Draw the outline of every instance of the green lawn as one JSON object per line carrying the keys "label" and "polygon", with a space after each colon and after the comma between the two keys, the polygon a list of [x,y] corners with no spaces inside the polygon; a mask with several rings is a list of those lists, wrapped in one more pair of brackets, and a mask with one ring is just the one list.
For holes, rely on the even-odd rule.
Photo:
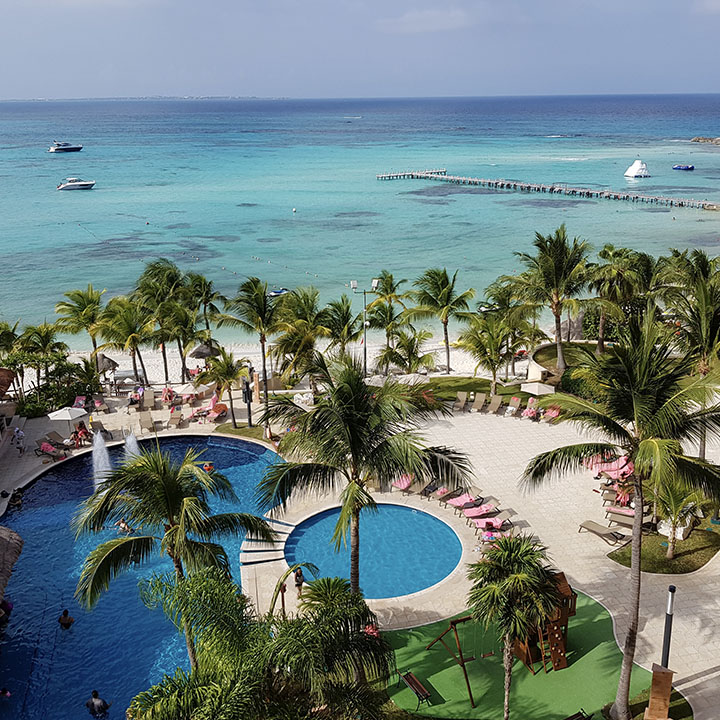
{"label": "green lawn", "polygon": [[[594,351],[594,345],[583,343],[562,343],[566,364],[570,367],[578,365],[584,357],[584,352],[579,348],[585,348]],[[555,343],[542,348],[533,355],[535,362],[556,373],[557,357],[557,351]]]}
{"label": "green lawn", "polygon": [[[669,716],[672,720],[693,720],[693,714],[691,706],[685,698],[677,691],[673,691],[671,696]],[[630,700],[630,707],[632,715],[632,720],[643,720],[645,709],[649,703],[649,688]],[[603,717],[609,718],[609,710],[610,704],[603,711]]]}
{"label": "green lawn", "polygon": [[249,429],[245,423],[238,423],[238,428],[233,428],[232,422],[228,422],[217,427],[214,431],[215,432],[221,433],[259,440],[263,440],[263,427],[255,425]]}
{"label": "green lawn", "polygon": [[[489,396],[491,383],[488,378],[470,377],[447,376],[445,377],[435,377],[429,378],[428,382],[436,391],[439,397],[446,399],[452,399],[456,397],[458,391],[477,392],[486,392]],[[521,385],[515,384],[505,387],[498,383],[497,390],[499,395],[508,396],[517,396],[523,399],[527,399],[530,395],[519,390]]]}
{"label": "green lawn", "polygon": [[[644,572],[664,574],[680,574],[695,571],[707,563],[720,549],[720,525],[713,525],[707,517],[693,530],[686,540],[677,542],[674,559],[669,561],[666,557],[667,549],[667,537],[656,534],[647,535],[643,539],[641,568]],[[625,567],[630,567],[630,559],[631,549],[629,544],[610,553],[609,557]]]}
{"label": "green lawn", "polygon": [[[610,615],[602,606],[583,594],[578,594],[577,615],[570,621],[568,651],[569,667],[563,670],[544,673],[540,664],[536,666],[540,671],[534,677],[522,663],[515,662],[511,695],[511,716],[525,720],[560,720],[578,711],[581,707],[599,719],[602,707],[615,696],[621,663],[621,654],[614,639]],[[398,670],[411,670],[432,694],[429,708],[425,705],[415,714],[419,717],[492,720],[502,716],[503,694],[503,674],[501,648],[492,631],[484,632],[481,626],[471,623],[458,626],[463,652],[479,658],[466,666],[476,704],[475,710],[470,706],[461,669],[439,643],[427,652],[424,648],[448,626],[447,620],[426,626],[384,633],[395,651]],[[400,708],[415,713],[416,699],[413,693],[403,685],[399,689],[393,681],[387,690],[391,698]],[[650,685],[650,673],[637,666],[633,672],[632,693],[637,694]],[[492,656],[481,659],[480,655],[495,652]]]}

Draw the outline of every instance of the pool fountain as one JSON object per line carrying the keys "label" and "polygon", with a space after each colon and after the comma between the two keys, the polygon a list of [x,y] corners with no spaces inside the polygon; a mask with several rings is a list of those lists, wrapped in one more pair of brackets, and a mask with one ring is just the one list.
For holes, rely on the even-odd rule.
{"label": "pool fountain", "polygon": [[138,441],[134,433],[132,431],[125,437],[124,458],[126,462],[134,458],[139,456],[141,452]]}
{"label": "pool fountain", "polygon": [[109,454],[105,441],[101,433],[97,432],[94,436],[92,452],[93,479],[94,489],[97,491],[100,486],[112,470]]}

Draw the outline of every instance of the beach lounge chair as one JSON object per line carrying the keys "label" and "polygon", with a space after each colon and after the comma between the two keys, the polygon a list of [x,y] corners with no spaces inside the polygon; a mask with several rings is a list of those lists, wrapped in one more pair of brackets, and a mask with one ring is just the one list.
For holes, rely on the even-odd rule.
{"label": "beach lounge chair", "polygon": [[67,457],[67,450],[61,449],[55,447],[44,439],[40,439],[36,441],[37,446],[34,451],[37,456],[46,456],[51,457],[54,461],[64,459]]}
{"label": "beach lounge chair", "polygon": [[463,411],[467,402],[467,398],[468,394],[466,391],[458,391],[457,396],[452,408],[453,412],[457,410]]}
{"label": "beach lounge chair", "polygon": [[491,503],[484,503],[480,504],[462,508],[462,513],[466,520],[471,520],[474,518],[479,518],[496,511],[496,506]]}
{"label": "beach lounge chair", "polygon": [[177,411],[171,413],[169,419],[167,423],[168,430],[171,427],[179,428],[184,420],[182,412]]}
{"label": "beach lounge chair", "polygon": [[547,422],[551,422],[557,418],[560,413],[560,409],[556,406],[552,406],[547,408],[543,415],[542,419]]}
{"label": "beach lounge chair", "polygon": [[50,444],[62,449],[67,447],[66,443],[66,439],[56,431],[50,431],[44,436]]}
{"label": "beach lounge chair", "polygon": [[492,517],[472,518],[472,525],[474,525],[476,530],[476,535],[480,531],[488,530],[489,529],[500,530],[506,523],[512,525],[510,513],[508,510],[505,510]]}
{"label": "beach lounge chair", "polygon": [[504,417],[512,417],[516,415],[519,409],[520,405],[520,397],[512,397],[510,401],[504,410]]}
{"label": "beach lounge chair", "polygon": [[105,428],[103,422],[95,420],[90,422],[90,426],[93,433],[98,432],[102,434],[106,439],[112,439],[113,437],[111,432]]}
{"label": "beach lounge chair", "polygon": [[470,412],[480,412],[485,405],[487,397],[487,393],[475,393],[474,400],[470,409]]}
{"label": "beach lounge chair", "polygon": [[147,431],[151,433],[155,433],[155,422],[150,412],[147,411],[139,413],[140,427],[142,431]]}
{"label": "beach lounge chair", "polygon": [[486,414],[496,414],[502,405],[503,401],[503,397],[500,395],[494,395],[490,397],[490,401],[486,409]]}
{"label": "beach lounge chair", "polygon": [[484,499],[477,488],[473,488],[471,487],[469,491],[461,494],[454,498],[447,500],[446,505],[453,507],[454,511],[457,512],[467,507],[477,506],[483,503]]}
{"label": "beach lounge chair", "polygon": [[437,491],[439,486],[439,481],[434,479],[428,483],[420,490],[419,495],[422,497],[426,497],[429,499],[431,495]]}
{"label": "beach lounge chair", "polygon": [[578,531],[586,530],[596,535],[604,540],[608,544],[613,545],[624,540],[626,538],[623,534],[612,528],[603,526],[598,523],[591,520],[586,520],[580,524]]}
{"label": "beach lounge chair", "polygon": [[103,396],[98,394],[97,396],[93,396],[92,403],[92,412],[98,412],[109,413],[109,408]]}
{"label": "beach lounge chair", "polygon": [[461,487],[455,488],[454,490],[450,490],[445,486],[439,488],[435,493],[435,497],[441,505],[447,505],[449,501],[459,496],[465,492],[465,489]]}
{"label": "beach lounge chair", "polygon": [[522,411],[521,416],[528,418],[532,420],[539,420],[538,405],[538,398],[533,396],[529,398],[526,408]]}
{"label": "beach lounge chair", "polygon": [[207,414],[207,419],[210,421],[215,421],[222,418],[226,417],[228,412],[228,406],[222,403],[217,403],[213,409]]}
{"label": "beach lounge chair", "polygon": [[396,480],[392,482],[392,487],[398,489],[404,494],[411,494],[415,491],[410,488],[416,483],[414,475],[407,474],[403,474]]}
{"label": "beach lounge chair", "polygon": [[86,396],[76,396],[76,397],[72,405],[73,408],[85,409],[86,400]]}

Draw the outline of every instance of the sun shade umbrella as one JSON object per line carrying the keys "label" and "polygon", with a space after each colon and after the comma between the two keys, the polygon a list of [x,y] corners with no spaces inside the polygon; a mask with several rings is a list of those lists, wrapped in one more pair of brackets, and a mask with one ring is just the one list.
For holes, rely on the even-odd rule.
{"label": "sun shade umbrella", "polygon": [[195,359],[206,359],[210,357],[214,357],[220,355],[220,351],[218,348],[207,343],[202,343],[195,348],[190,352],[189,357]]}
{"label": "sun shade umbrella", "polygon": [[102,353],[98,353],[97,358],[98,372],[101,374],[114,371],[115,369],[119,367],[119,364],[115,361]]}
{"label": "sun shade umbrella", "polygon": [[201,394],[211,389],[211,386],[206,385],[202,384],[196,386],[191,383],[187,383],[174,390],[178,395],[184,395]]}
{"label": "sun shade umbrella", "polygon": [[68,436],[72,431],[72,422],[81,418],[87,415],[87,411],[81,408],[65,407],[48,414],[48,418],[53,421],[63,421],[67,423],[68,427]]}
{"label": "sun shade umbrella", "polygon": [[539,382],[529,382],[521,384],[521,391],[537,396],[555,393],[555,389],[553,386]]}

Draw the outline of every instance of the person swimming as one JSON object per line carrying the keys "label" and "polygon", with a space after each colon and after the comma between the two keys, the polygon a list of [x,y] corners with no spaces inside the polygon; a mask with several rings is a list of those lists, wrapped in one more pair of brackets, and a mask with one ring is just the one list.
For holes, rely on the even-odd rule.
{"label": "person swimming", "polygon": [[129,526],[124,517],[114,524],[118,528],[118,532],[124,534],[130,534],[134,532],[133,528]]}
{"label": "person swimming", "polygon": [[58,621],[63,630],[68,630],[76,620],[73,617],[69,615],[69,609],[64,609],[61,616],[58,619]]}

